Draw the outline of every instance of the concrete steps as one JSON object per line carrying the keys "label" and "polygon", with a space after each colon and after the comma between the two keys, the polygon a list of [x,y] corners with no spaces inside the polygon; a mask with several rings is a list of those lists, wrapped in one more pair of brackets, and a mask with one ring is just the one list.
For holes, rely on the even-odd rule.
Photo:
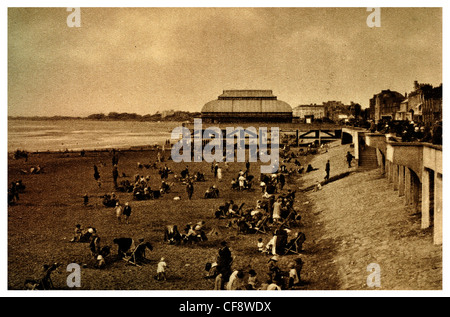
{"label": "concrete steps", "polygon": [[359,155],[359,166],[360,168],[369,169],[374,169],[378,167],[376,152],[376,149],[372,147],[368,146],[366,146],[364,150],[362,148]]}

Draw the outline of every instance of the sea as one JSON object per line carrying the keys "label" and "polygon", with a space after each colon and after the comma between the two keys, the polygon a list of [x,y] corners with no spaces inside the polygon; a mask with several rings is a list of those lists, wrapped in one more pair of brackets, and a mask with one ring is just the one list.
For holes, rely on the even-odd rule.
{"label": "sea", "polygon": [[136,147],[143,147],[155,145],[163,145],[167,140],[171,138],[171,133],[174,128],[182,125],[182,122],[154,122],[120,121],[76,120],[36,120],[8,119],[8,152],[13,152],[17,150],[32,152],[97,150],[108,149],[122,149]]}

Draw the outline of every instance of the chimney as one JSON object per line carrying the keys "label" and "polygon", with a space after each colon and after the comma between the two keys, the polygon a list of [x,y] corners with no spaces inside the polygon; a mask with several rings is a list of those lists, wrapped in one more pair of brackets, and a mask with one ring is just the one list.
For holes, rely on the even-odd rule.
{"label": "chimney", "polygon": [[415,80],[414,83],[414,90],[418,90],[419,88],[419,84],[417,80]]}

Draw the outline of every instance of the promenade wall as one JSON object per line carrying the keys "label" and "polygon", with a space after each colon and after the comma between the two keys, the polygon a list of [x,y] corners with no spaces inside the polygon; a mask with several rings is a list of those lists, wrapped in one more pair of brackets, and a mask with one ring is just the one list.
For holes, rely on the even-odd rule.
{"label": "promenade wall", "polygon": [[[366,145],[376,148],[378,165],[391,185],[394,191],[397,191],[399,196],[404,197],[404,203],[412,214],[417,213],[421,213],[421,229],[433,227],[434,244],[442,244],[442,179],[443,175],[442,156],[442,146],[421,142],[402,142],[390,135],[364,132],[364,140]],[[359,148],[358,139],[356,139],[355,148]]]}

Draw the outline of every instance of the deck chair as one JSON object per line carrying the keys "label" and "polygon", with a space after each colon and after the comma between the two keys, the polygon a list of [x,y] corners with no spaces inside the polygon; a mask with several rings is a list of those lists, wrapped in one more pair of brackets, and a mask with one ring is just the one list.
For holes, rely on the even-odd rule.
{"label": "deck chair", "polygon": [[269,229],[268,224],[269,216],[264,216],[256,225],[254,229],[258,232],[262,233],[267,234]]}
{"label": "deck chair", "polygon": [[140,267],[140,263],[145,262],[146,262],[145,253],[146,248],[150,249],[152,252],[153,248],[152,245],[148,242],[142,242],[133,250],[129,256],[125,256],[123,259],[127,262],[133,265]]}
{"label": "deck chair", "polygon": [[293,224],[297,224],[296,217],[297,219],[297,212],[293,209],[289,212],[288,216],[285,219],[281,224],[281,226],[283,226],[289,229],[290,229],[291,225]]}
{"label": "deck chair", "polygon": [[286,246],[285,250],[284,255],[291,253],[300,254],[301,251],[303,250],[302,247],[303,244],[306,239],[306,237],[304,233],[302,232],[298,232],[295,238],[291,239]]}

